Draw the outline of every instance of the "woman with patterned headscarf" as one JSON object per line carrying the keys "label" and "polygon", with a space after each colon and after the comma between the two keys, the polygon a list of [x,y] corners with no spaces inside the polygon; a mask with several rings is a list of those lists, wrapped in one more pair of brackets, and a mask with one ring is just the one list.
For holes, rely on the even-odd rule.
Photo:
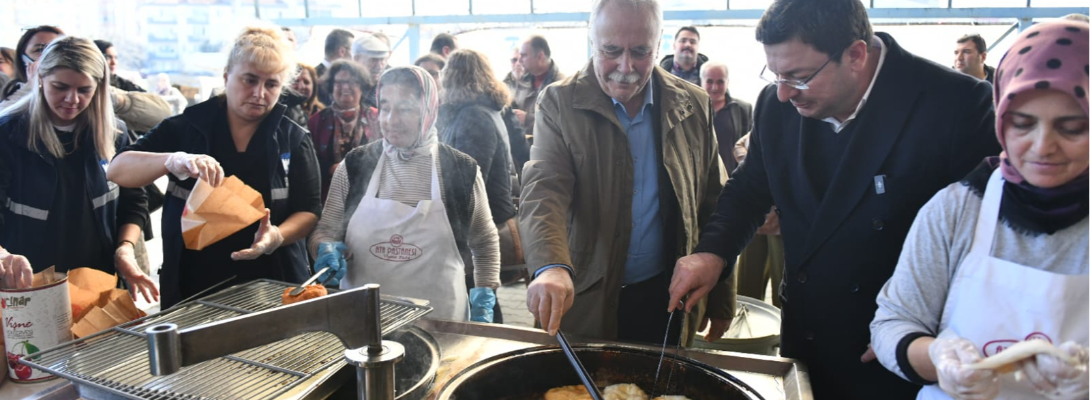
{"label": "woman with patterned headscarf", "polygon": [[[963,180],[939,192],[919,213],[903,248],[896,271],[877,298],[879,309],[872,324],[872,344],[881,362],[892,371],[913,382],[926,385],[919,394],[919,399],[1086,399],[1088,395],[1087,354],[1090,321],[1088,235],[1088,152],[1088,31],[1088,25],[1065,21],[1039,24],[1024,31],[999,64],[994,90],[997,138],[1005,151],[997,157],[989,157]],[[1018,343],[1042,339],[1042,353],[1025,352],[1025,358],[1003,368],[973,365]]]}
{"label": "woman with patterned headscarf", "polygon": [[[474,321],[490,322],[495,290],[499,283],[499,249],[497,232],[490,213],[484,184],[476,162],[467,155],[439,142],[434,124],[438,113],[438,98],[435,83],[426,70],[418,67],[398,67],[382,73],[377,89],[378,119],[383,139],[350,151],[334,173],[322,216],[310,242],[312,253],[317,255],[315,270],[330,267],[334,279],[341,279],[340,288],[354,288],[371,282],[383,285],[383,293],[429,300],[435,309],[429,317],[450,320],[468,320],[471,308]],[[464,276],[466,263],[471,259],[474,266],[475,287],[467,293]]]}

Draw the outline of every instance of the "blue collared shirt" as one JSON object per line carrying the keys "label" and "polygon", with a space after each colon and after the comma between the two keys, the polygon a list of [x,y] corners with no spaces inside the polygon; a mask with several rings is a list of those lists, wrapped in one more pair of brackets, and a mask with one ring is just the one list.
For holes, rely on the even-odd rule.
{"label": "blue collared shirt", "polygon": [[640,282],[651,278],[664,271],[664,222],[661,215],[659,192],[659,156],[655,141],[653,107],[653,82],[648,82],[641,111],[631,119],[624,105],[614,99],[614,111],[628,138],[629,147],[632,158],[634,175],[632,199],[632,229],[627,255],[623,283],[628,284]]}

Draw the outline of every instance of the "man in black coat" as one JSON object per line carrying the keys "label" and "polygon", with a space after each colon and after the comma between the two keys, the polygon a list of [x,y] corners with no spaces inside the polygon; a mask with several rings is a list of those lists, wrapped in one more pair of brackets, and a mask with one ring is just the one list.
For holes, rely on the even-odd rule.
{"label": "man in black coat", "polygon": [[768,65],[762,75],[771,82],[758,99],[748,156],[723,189],[715,212],[693,254],[678,261],[671,286],[671,304],[689,294],[688,306],[730,273],[735,260],[761,224],[769,207],[775,203],[780,219],[786,258],[782,293],[781,355],[802,360],[808,367],[815,399],[913,399],[920,388],[883,369],[869,349],[869,323],[875,314],[877,293],[894,271],[905,237],[919,209],[941,188],[959,180],[986,156],[998,154],[990,85],[906,52],[888,33],[873,33],[864,6],[857,0],[776,0],[765,12],[755,32],[764,46]]}

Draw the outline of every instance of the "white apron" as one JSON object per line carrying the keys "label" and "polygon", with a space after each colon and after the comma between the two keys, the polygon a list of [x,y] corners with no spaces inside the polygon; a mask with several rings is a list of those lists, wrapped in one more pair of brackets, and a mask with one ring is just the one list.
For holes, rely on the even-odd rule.
{"label": "white apron", "polygon": [[380,156],[367,189],[348,225],[345,240],[347,246],[354,254],[340,285],[342,289],[359,287],[368,283],[379,283],[384,294],[429,300],[434,310],[428,318],[462,321],[468,320],[468,296],[466,291],[464,265],[442,202],[437,169],[438,155],[433,148],[432,155],[433,163],[431,185],[431,200],[421,200],[415,208],[397,201],[376,198],[386,157],[385,152]]}
{"label": "white apron", "polygon": [[[961,264],[951,286],[943,312],[950,322],[938,337],[962,337],[973,343],[981,352],[981,357],[991,356],[1016,343],[1032,338],[1042,338],[1056,345],[1070,340],[1087,347],[1089,340],[1087,326],[1090,322],[1090,286],[1086,275],[1065,275],[1048,272],[992,257],[990,255],[997,226],[1004,181],[998,169],[991,176],[985,191],[970,251]],[[1013,372],[1000,375],[1001,390],[997,399],[1037,399],[1041,397],[1026,380],[1015,382]],[[926,386],[919,392],[917,399],[951,399],[936,383]]]}

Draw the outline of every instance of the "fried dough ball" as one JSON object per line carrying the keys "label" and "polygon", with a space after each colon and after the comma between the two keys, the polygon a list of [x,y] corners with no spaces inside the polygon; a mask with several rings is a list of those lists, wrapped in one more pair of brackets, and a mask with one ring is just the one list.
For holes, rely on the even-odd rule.
{"label": "fried dough ball", "polygon": [[582,385],[571,385],[569,386],[564,386],[551,389],[545,394],[544,399],[547,400],[592,400],[586,388]]}
{"label": "fried dough ball", "polygon": [[635,384],[624,383],[626,384],[618,384],[607,386],[602,394],[604,400],[648,400],[648,395]]}
{"label": "fried dough ball", "polygon": [[293,286],[285,289],[282,295],[282,304],[287,305],[315,298],[324,296],[328,294],[326,288],[321,285],[308,285],[299,295],[295,296],[290,295],[291,290],[295,289]]}

